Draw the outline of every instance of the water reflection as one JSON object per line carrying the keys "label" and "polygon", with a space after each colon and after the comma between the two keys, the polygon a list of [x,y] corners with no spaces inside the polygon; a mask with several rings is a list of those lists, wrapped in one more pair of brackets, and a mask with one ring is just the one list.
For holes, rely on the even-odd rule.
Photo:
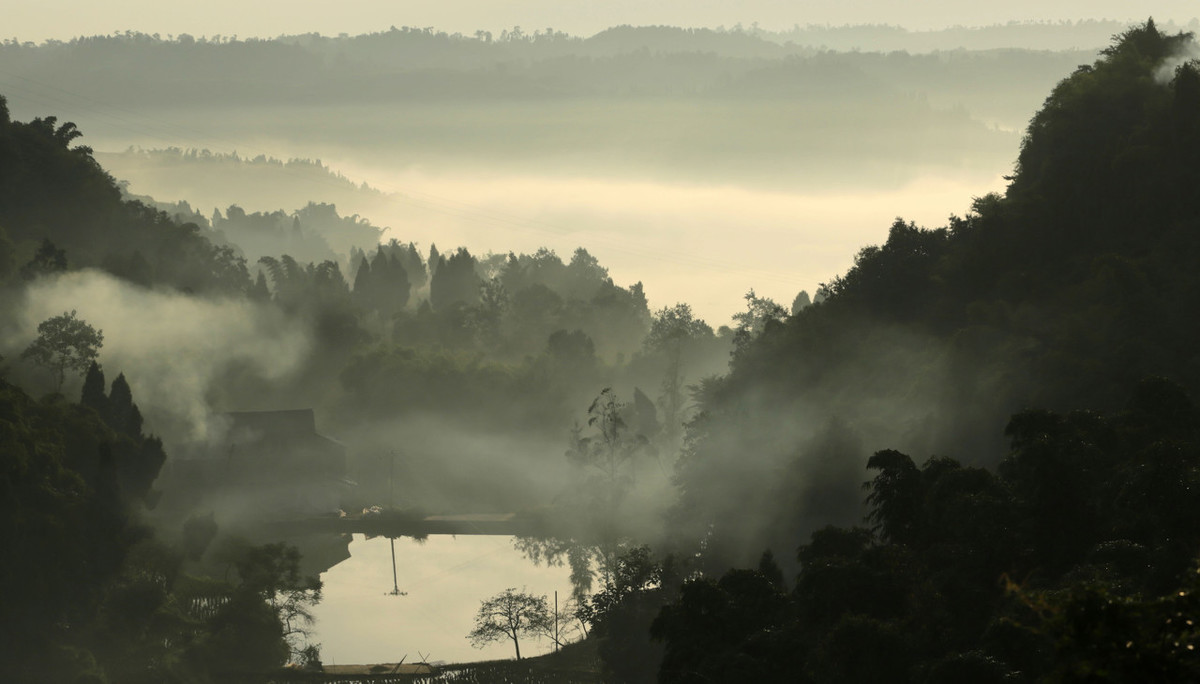
{"label": "water reflection", "polygon": [[[461,662],[515,657],[511,643],[493,644],[481,649],[472,648],[466,638],[481,601],[509,587],[526,588],[532,594],[545,594],[552,603],[556,589],[562,602],[570,594],[569,569],[534,565],[513,547],[511,536],[432,536],[420,542],[406,537],[395,540],[396,573],[393,585],[390,539],[355,535],[349,547],[351,557],[320,575],[325,585],[323,602],[313,611],[317,621],[314,641],[320,643],[324,663],[333,664],[396,662],[407,655],[406,663],[420,660],[419,652],[433,661]],[[521,643],[522,655],[541,655],[553,649],[549,639]],[[394,586],[401,594],[393,595]]]}

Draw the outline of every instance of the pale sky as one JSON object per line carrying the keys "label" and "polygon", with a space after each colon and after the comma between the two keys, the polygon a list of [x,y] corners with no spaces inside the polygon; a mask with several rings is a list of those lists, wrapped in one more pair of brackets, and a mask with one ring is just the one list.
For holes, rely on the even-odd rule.
{"label": "pale sky", "polygon": [[976,26],[1013,21],[1050,21],[1087,19],[1144,20],[1147,16],[1184,23],[1200,15],[1200,6],[1193,0],[1155,0],[1134,3],[1127,0],[1010,0],[988,3],[941,0],[779,0],[353,0],[316,3],[287,0],[59,0],[49,5],[43,0],[0,0],[0,38],[34,42],[132,30],[144,33],[272,37],[282,34],[317,32],[328,35],[381,31],[393,26],[431,27],[452,32],[473,33],[477,28],[496,31],[518,25],[527,31],[550,27],[578,35],[588,35],[619,24],[707,27],[759,24],[764,29],[785,29],[797,24],[890,24],[918,30],[956,25]]}

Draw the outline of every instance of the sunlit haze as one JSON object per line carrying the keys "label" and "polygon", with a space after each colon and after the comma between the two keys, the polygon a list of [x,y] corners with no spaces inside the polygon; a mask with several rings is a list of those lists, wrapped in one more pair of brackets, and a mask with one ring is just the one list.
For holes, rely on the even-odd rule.
{"label": "sunlit haze", "polygon": [[961,25],[974,26],[1015,21],[1054,21],[1091,19],[1139,20],[1148,16],[1185,23],[1196,15],[1195,4],[1186,0],[1162,0],[1134,5],[1124,0],[1045,2],[1018,0],[991,5],[959,0],[928,0],[900,3],[877,0],[846,2],[827,0],[728,0],[521,0],[499,3],[488,0],[415,1],[355,0],[333,4],[298,3],[281,0],[156,2],[152,0],[123,0],[101,3],[73,0],[56,3],[53,13],[37,0],[7,0],[3,36],[38,41],[133,30],[149,33],[262,37],[313,32],[332,35],[386,30],[390,26],[432,27],[469,34],[480,29],[497,31],[519,25],[529,31],[547,28],[587,35],[620,24],[718,27],[757,24],[769,30],[787,29],[797,24],[890,24],[918,30]]}

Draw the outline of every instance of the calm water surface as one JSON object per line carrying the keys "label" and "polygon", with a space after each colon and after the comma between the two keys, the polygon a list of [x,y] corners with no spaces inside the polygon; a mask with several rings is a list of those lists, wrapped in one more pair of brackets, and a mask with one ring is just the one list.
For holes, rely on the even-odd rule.
{"label": "calm water surface", "polygon": [[[419,651],[431,661],[461,662],[515,657],[511,640],[475,650],[467,639],[481,601],[512,586],[535,595],[545,594],[553,607],[554,592],[558,590],[560,605],[570,596],[569,568],[536,566],[514,548],[512,536],[432,536],[421,542],[405,537],[395,540],[398,587],[407,595],[392,596],[393,584],[389,539],[381,537],[369,539],[356,534],[349,548],[351,557],[322,574],[324,598],[314,611],[316,619],[314,642],[320,643],[323,662],[332,664],[396,662],[407,655],[406,663],[420,660]],[[540,655],[552,649],[549,639],[521,641],[522,656]]]}

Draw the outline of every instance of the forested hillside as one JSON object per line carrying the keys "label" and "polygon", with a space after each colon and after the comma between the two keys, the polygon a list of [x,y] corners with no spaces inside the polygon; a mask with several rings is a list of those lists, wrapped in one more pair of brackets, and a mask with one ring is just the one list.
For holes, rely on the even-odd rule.
{"label": "forested hillside", "polygon": [[249,287],[247,269],[231,248],[216,247],[195,224],[172,222],[168,215],[137,202],[124,201],[114,182],[93,159],[91,148],[74,143],[82,134],[72,122],[59,123],[52,115],[24,123],[11,120],[6,100],[0,95],[0,226],[15,245],[5,251],[9,277],[17,259],[26,266],[23,275],[31,278],[39,272],[88,267],[103,268],[138,284],[163,284],[195,292],[237,293]]}
{"label": "forested hillside", "polygon": [[143,520],[146,508],[154,508],[163,492],[151,489],[166,458],[159,439],[142,434],[142,419],[123,374],[107,386],[102,371],[93,363],[79,404],[55,394],[38,401],[6,381],[0,380],[0,542],[6,550],[0,594],[0,677],[13,682],[106,682],[226,681],[243,673],[269,671],[289,659],[295,635],[284,627],[320,596],[320,584],[298,577],[296,552],[280,545],[255,547],[230,543],[222,551],[227,575],[216,580],[183,572],[185,558],[203,551],[213,536],[194,526],[188,544],[159,539]]}
{"label": "forested hillside", "polygon": [[[690,581],[654,622],[653,633],[666,645],[659,682],[720,681],[744,675],[755,681],[991,682],[1010,681],[1186,681],[1198,674],[1193,645],[1197,539],[1188,522],[1200,463],[1196,442],[1197,328],[1190,314],[1200,294],[1195,268],[1200,224],[1195,171],[1200,155],[1200,81],[1190,35],[1163,35],[1151,22],[1122,34],[1094,65],[1081,67],[1057,86],[1030,124],[1007,193],[978,199],[971,214],[932,231],[897,220],[884,245],[862,249],[852,270],[829,284],[826,300],[764,328],[763,334],[736,350],[729,375],[703,384],[701,416],[689,426],[689,445],[677,474],[682,497],[677,519],[701,544],[707,567],[749,566],[769,546],[789,569],[792,553],[800,539],[796,583],[767,555],[755,569]],[[665,598],[630,590],[651,603]]]}
{"label": "forested hillside", "polygon": [[[756,444],[804,481],[821,451],[839,447],[861,460],[844,475],[846,499],[857,485],[849,480],[871,451],[891,447],[920,454],[948,454],[977,465],[995,465],[1006,452],[1000,429],[1008,415],[1025,408],[1110,410],[1121,406],[1138,379],[1165,376],[1192,392],[1200,388],[1192,318],[1171,313],[1190,309],[1200,292],[1191,268],[1197,249],[1193,235],[1200,220],[1193,188],[1198,147],[1194,64],[1163,72],[1163,64],[1184,50],[1187,38],[1162,36],[1152,27],[1131,30],[1094,65],[1084,67],[1057,86],[1029,127],[1008,192],[976,199],[973,212],[939,229],[923,229],[897,219],[883,245],[863,248],[851,270],[827,285],[828,299],[769,327],[734,355],[730,375],[704,385],[702,399],[708,417],[693,427],[699,436],[692,459],[696,472],[681,471],[682,482],[734,455],[733,444]],[[811,448],[797,448],[797,436],[815,440]],[[766,483],[747,473],[751,492]],[[713,499],[699,494],[694,504],[704,509]],[[845,521],[859,516],[854,508],[841,511]]]}
{"label": "forested hillside", "polygon": [[[573,616],[588,625],[608,681],[888,682],[1187,681],[1200,675],[1194,653],[1199,445],[1200,325],[1189,313],[1200,306],[1200,70],[1191,34],[1168,35],[1149,22],[1120,34],[1092,65],[1079,67],[1054,88],[1024,134],[1006,192],[977,198],[970,213],[931,230],[897,218],[882,245],[862,248],[850,270],[786,308],[751,291],[732,325],[714,330],[683,303],[651,310],[641,283],[620,286],[583,245],[565,260],[554,252],[473,254],[467,247],[387,241],[369,221],[316,202],[292,212],[247,212],[235,204],[207,219],[126,199],[70,125],[49,117],[15,122],[0,98],[0,274],[5,365],[0,390],[0,544],[39,565],[8,565],[0,603],[0,672],[18,681],[213,681],[272,672],[287,660],[315,665],[320,658],[298,629],[321,584],[301,577],[295,549],[240,541],[235,513],[179,505],[206,495],[169,475],[172,459],[205,447],[222,412],[308,405],[347,446],[356,507],[390,496],[393,449],[411,450],[402,478],[427,478],[406,505],[451,510],[536,510],[554,525],[518,543],[532,557],[569,563],[577,588]],[[55,321],[80,323],[78,340],[55,337]],[[299,39],[236,49],[300,50]],[[97,359],[122,374],[108,388]],[[133,49],[181,49],[132,39]],[[57,316],[68,297],[80,308]]]}

